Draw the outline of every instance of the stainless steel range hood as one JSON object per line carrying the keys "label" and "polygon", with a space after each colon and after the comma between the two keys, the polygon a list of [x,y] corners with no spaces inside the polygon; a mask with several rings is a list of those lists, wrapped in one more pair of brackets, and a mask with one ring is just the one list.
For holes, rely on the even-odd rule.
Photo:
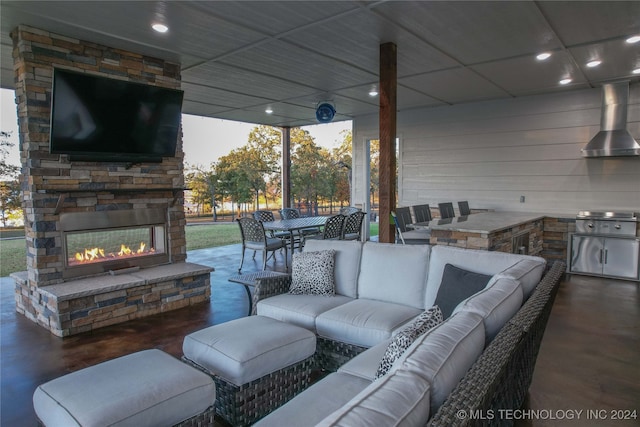
{"label": "stainless steel range hood", "polygon": [[640,156],[640,145],[632,136],[626,128],[627,124],[627,112],[629,92],[629,82],[612,83],[603,85],[603,92],[601,118],[601,129],[582,150],[583,157],[606,157],[629,156]]}

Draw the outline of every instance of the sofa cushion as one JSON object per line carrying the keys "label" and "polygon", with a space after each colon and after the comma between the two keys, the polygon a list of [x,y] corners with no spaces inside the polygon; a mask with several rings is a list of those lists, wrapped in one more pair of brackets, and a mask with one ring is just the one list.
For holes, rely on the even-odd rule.
{"label": "sofa cushion", "polygon": [[445,319],[449,317],[457,305],[463,300],[485,288],[492,276],[477,273],[453,266],[452,264],[446,264],[443,272],[442,279],[434,305],[439,306]]}
{"label": "sofa cushion", "polygon": [[[433,306],[435,302],[445,265],[448,263],[458,267],[479,273],[493,276],[500,273],[524,259],[530,260],[541,265],[543,269],[546,262],[543,258],[532,256],[506,253],[495,251],[488,251],[469,249],[465,249],[441,245],[437,245],[432,247],[430,258],[429,273],[425,295],[425,307]],[[534,276],[526,275],[528,280],[531,277],[536,284],[541,279],[535,280],[537,270],[533,270],[530,274]]]}
{"label": "sofa cushion", "polygon": [[460,311],[469,311],[482,315],[485,328],[486,340],[487,345],[506,323],[518,311],[522,304],[523,298],[523,293],[519,282],[510,277],[499,277],[494,280],[484,289],[463,301],[457,306],[453,312],[454,314]]}
{"label": "sofa cushion", "polygon": [[254,426],[265,427],[304,427],[313,426],[344,405],[372,383],[368,380],[342,373],[333,373],[311,386],[281,407],[256,423]]}
{"label": "sofa cushion", "polygon": [[257,314],[306,328],[311,331],[316,332],[316,317],[322,313],[346,303],[354,300],[353,299],[342,295],[336,295],[332,297],[328,297],[316,295],[300,295],[283,294],[271,297],[259,301],[256,307]]}
{"label": "sofa cushion", "polygon": [[519,281],[524,295],[524,300],[528,299],[538,283],[539,283],[546,267],[546,262],[532,259],[522,259],[515,264],[501,271],[497,276],[500,277],[511,277]]}
{"label": "sofa cushion", "polygon": [[316,337],[310,330],[262,316],[247,316],[198,330],[186,336],[183,341],[183,353],[186,358],[219,377],[238,386],[248,383],[291,365],[301,362],[314,354],[316,349]]}
{"label": "sofa cushion", "polygon": [[292,279],[289,293],[296,295],[316,295],[331,296],[335,295],[334,266],[335,250],[324,250],[320,251],[310,251],[292,254]]}
{"label": "sofa cushion", "polygon": [[392,244],[366,242],[363,247],[361,267],[358,282],[358,298],[363,298],[400,304],[421,309],[425,309],[424,300],[425,287],[429,264],[430,246],[424,245],[405,246]]}
{"label": "sofa cushion", "polygon": [[403,427],[418,426],[423,427],[428,419],[430,412],[430,385],[427,380],[411,372],[399,370],[380,379],[371,384],[346,404],[316,425],[316,427],[342,426],[347,427],[394,426]]}
{"label": "sofa cushion", "polygon": [[374,381],[380,362],[393,338],[389,338],[360,353],[338,368],[338,372],[345,373],[363,378],[370,381]]}
{"label": "sofa cushion", "polygon": [[393,331],[422,312],[422,310],[408,306],[386,302],[359,298],[320,314],[316,319],[316,330],[318,335],[334,340],[365,347],[371,347],[390,337]]}
{"label": "sofa cushion", "polygon": [[390,372],[397,370],[406,370],[423,377],[431,384],[431,413],[435,413],[447,397],[483,351],[485,340],[485,335],[482,317],[475,313],[462,311],[452,316],[444,322],[418,338],[403,354],[394,364]]}
{"label": "sofa cushion", "polygon": [[422,313],[415,319],[407,325],[402,328],[392,339],[387,348],[381,360],[377,371],[375,377],[377,379],[385,375],[392,365],[413,342],[421,335],[443,322],[443,314],[438,306],[435,306]]}
{"label": "sofa cushion", "polygon": [[310,239],[305,242],[303,251],[315,251],[331,249],[336,250],[335,261],[335,288],[337,294],[347,296],[353,298],[357,298],[357,281],[360,269],[360,263],[362,251],[362,243],[357,241],[345,241]]}

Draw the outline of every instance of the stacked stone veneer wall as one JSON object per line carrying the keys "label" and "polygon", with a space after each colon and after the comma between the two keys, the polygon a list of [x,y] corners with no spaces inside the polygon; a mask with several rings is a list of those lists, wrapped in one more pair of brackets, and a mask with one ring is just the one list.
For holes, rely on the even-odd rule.
{"label": "stacked stone veneer wall", "polygon": [[542,256],[550,262],[557,260],[567,261],[567,256],[569,236],[570,234],[575,232],[575,218],[564,218],[546,217],[544,220],[544,240]]}
{"label": "stacked stone veneer wall", "polygon": [[523,233],[529,233],[529,244],[528,251],[529,255],[534,255],[541,256],[543,249],[543,220],[532,221],[510,228],[493,233],[484,233],[464,231],[434,230],[431,231],[431,244],[435,244],[453,246],[470,249],[476,249],[496,251],[511,253],[513,248],[512,238]]}
{"label": "stacked stone veneer wall", "polygon": [[53,334],[62,337],[90,331],[99,328],[173,310],[208,301],[211,295],[210,278],[210,268],[188,263],[177,263],[147,269],[132,273],[113,276],[104,276],[78,279],[71,282],[35,288],[29,288],[25,272],[12,274],[22,303],[28,301],[24,314],[33,321],[48,328]]}
{"label": "stacked stone veneer wall", "polygon": [[35,308],[42,305],[34,288],[61,283],[64,264],[59,219],[61,213],[156,208],[167,209],[167,235],[171,262],[185,262],[186,256],[184,202],[182,189],[184,185],[182,140],[180,135],[175,158],[163,158],[162,163],[147,163],[128,165],[121,163],[71,162],[67,155],[49,154],[51,96],[53,69],[57,67],[113,78],[176,89],[180,88],[180,66],[174,63],[59,35],[21,25],[12,32],[16,99],[18,112],[20,147],[22,170],[21,179],[25,220],[27,267],[26,285],[17,294],[17,310],[26,314],[44,325],[46,315]]}

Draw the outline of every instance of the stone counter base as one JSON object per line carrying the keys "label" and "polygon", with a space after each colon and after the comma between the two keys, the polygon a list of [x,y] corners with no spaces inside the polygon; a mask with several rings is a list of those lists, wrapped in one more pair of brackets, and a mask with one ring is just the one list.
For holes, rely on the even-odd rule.
{"label": "stone counter base", "polygon": [[468,231],[440,230],[435,229],[431,230],[431,244],[453,246],[469,249],[475,249],[506,252],[511,253],[517,252],[513,247],[513,238],[524,233],[529,233],[527,249],[527,254],[532,255],[541,256],[543,249],[543,220],[539,219],[491,233]]}
{"label": "stone counter base", "polygon": [[15,282],[16,311],[49,330],[55,335],[61,337],[68,336],[127,321],[177,309],[210,300],[210,275],[212,268],[185,262],[159,266],[119,275],[108,275],[80,279],[53,285],[39,287],[30,285],[26,272],[15,273],[11,275]]}

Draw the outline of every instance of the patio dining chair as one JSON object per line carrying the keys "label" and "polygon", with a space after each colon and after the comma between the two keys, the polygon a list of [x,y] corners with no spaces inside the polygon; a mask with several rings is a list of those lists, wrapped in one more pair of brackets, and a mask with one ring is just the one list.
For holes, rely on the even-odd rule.
{"label": "patio dining chair", "polygon": [[338,214],[332,216],[328,218],[325,224],[324,228],[322,232],[322,239],[339,239],[342,237],[342,233],[344,222],[346,217],[342,214]]}
{"label": "patio dining chair", "polygon": [[439,203],[439,207],[440,215],[442,219],[453,218],[455,217],[455,213],[453,205],[453,203],[449,202],[445,203]]}
{"label": "patio dining chair", "polygon": [[391,213],[396,228],[397,236],[403,244],[429,244],[430,240],[430,231],[422,229],[418,230],[412,230],[406,226],[413,222],[409,207],[400,207],[395,210],[397,211]]}
{"label": "patio dining chair", "polygon": [[[261,222],[268,222],[275,221],[275,216],[272,211],[262,210],[258,210],[253,212],[253,218]],[[268,237],[273,238],[278,238],[290,243],[291,236],[289,232],[283,231],[278,231],[268,230],[266,232]],[[296,239],[294,235],[294,240],[296,244],[300,245],[300,239]],[[254,252],[254,258],[255,256],[255,250]],[[274,253],[270,254],[274,256]]]}
{"label": "patio dining chair", "polygon": [[362,241],[362,224],[366,213],[359,210],[350,214],[344,219],[344,223],[342,231],[342,240],[357,240]]}
{"label": "patio dining chair", "polygon": [[414,205],[413,210],[415,218],[415,222],[427,222],[432,220],[432,217],[430,207],[428,204],[424,204],[420,205]]}
{"label": "patio dining chair", "polygon": [[344,223],[346,217],[341,214],[337,214],[328,218],[325,223],[322,233],[319,235],[310,238],[327,240],[330,239],[335,239],[333,240],[341,239]]}
{"label": "patio dining chair", "polygon": [[250,217],[237,218],[242,237],[242,253],[240,266],[237,272],[241,273],[246,249],[250,249],[256,251],[263,251],[263,270],[266,269],[267,256],[268,252],[274,252],[280,249],[284,249],[285,268],[287,266],[287,242],[281,239],[267,237],[262,222]]}
{"label": "patio dining chair", "polygon": [[458,204],[460,215],[463,216],[470,215],[471,213],[471,211],[469,207],[468,201],[459,201]]}

